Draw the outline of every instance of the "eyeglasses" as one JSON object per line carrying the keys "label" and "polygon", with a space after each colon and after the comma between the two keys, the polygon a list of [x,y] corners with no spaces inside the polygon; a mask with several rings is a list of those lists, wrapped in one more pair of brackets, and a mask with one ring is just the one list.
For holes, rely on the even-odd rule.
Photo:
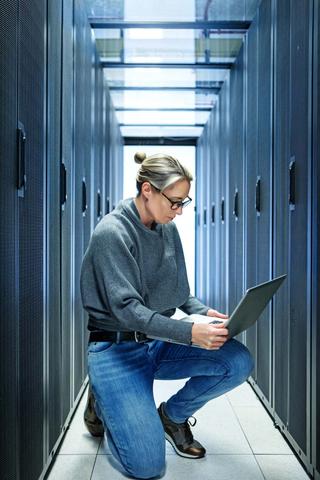
{"label": "eyeglasses", "polygon": [[180,208],[181,207],[183,208],[188,205],[192,202],[192,199],[188,196],[187,195],[187,199],[183,201],[173,201],[164,194],[164,193],[157,189],[161,194],[162,195],[170,202],[172,211],[173,210],[176,210]]}

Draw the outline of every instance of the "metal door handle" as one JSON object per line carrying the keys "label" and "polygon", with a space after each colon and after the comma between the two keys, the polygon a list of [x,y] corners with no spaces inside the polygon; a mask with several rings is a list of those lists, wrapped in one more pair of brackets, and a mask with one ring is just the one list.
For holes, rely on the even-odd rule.
{"label": "metal door handle", "polygon": [[83,178],[82,183],[82,212],[83,216],[85,216],[87,208],[87,193],[86,182],[85,178]]}
{"label": "metal door handle", "polygon": [[234,196],[234,204],[233,213],[236,219],[238,219],[239,215],[239,211],[238,198],[238,191],[236,188]]}
{"label": "metal door handle", "polygon": [[67,171],[64,163],[62,162],[60,166],[60,200],[61,206],[64,206],[66,202],[67,198]]}
{"label": "metal door handle", "polygon": [[259,175],[257,178],[256,184],[255,203],[255,207],[257,214],[260,214],[261,210],[261,178]]}
{"label": "metal door handle", "polygon": [[102,214],[101,207],[101,195],[100,190],[98,190],[97,195],[97,219],[101,218]]}
{"label": "metal door handle", "polygon": [[296,188],[295,190],[296,176],[295,157],[292,157],[292,159],[289,165],[289,201],[290,209],[294,210],[296,201]]}
{"label": "metal door handle", "polygon": [[225,218],[225,202],[224,198],[222,198],[221,203],[221,221],[224,222]]}
{"label": "metal door handle", "polygon": [[213,202],[211,210],[211,220],[212,224],[215,224],[215,205]]}
{"label": "metal door handle", "polygon": [[26,162],[25,158],[26,136],[25,129],[23,124],[19,120],[17,130],[17,151],[18,169],[18,173],[17,188],[20,190],[21,196],[24,196],[24,192],[26,188],[27,179],[26,174]]}

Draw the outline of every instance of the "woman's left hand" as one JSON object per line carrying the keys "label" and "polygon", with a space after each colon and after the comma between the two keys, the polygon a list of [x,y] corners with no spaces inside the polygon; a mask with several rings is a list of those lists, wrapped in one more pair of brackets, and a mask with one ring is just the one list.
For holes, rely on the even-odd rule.
{"label": "woman's left hand", "polygon": [[215,317],[223,319],[227,319],[229,318],[228,315],[220,313],[219,311],[213,309],[209,309],[207,313],[207,316],[211,317]]}

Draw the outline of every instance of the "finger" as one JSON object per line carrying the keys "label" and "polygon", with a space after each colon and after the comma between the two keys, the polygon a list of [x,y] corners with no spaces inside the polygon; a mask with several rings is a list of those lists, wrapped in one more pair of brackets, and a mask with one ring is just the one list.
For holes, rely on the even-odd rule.
{"label": "finger", "polygon": [[212,324],[214,327],[215,328],[219,329],[219,333],[220,335],[220,331],[221,329],[225,329],[228,327],[225,327],[225,323],[223,322],[220,323]]}
{"label": "finger", "polygon": [[213,335],[218,336],[227,336],[229,333],[228,329],[223,325],[215,325],[213,328],[215,329],[212,332]]}
{"label": "finger", "polygon": [[215,317],[216,315],[216,317],[225,319],[229,318],[229,316],[220,312],[216,311]]}

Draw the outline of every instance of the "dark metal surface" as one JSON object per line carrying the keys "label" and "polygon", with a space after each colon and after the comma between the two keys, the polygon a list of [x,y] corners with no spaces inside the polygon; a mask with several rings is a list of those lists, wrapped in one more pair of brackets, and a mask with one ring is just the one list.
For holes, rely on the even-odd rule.
{"label": "dark metal surface", "polygon": [[46,227],[47,247],[47,257],[46,290],[51,293],[47,296],[45,322],[45,344],[44,351],[45,355],[44,370],[46,418],[45,427],[45,458],[49,456],[61,432],[61,386],[62,382],[61,363],[61,356],[57,355],[61,342],[61,325],[60,321],[61,301],[60,268],[61,262],[60,249],[61,245],[60,216],[60,195],[59,186],[61,146],[61,96],[62,16],[62,0],[54,2],[48,2],[48,21],[50,25],[55,25],[54,29],[48,29],[47,77],[47,109],[46,116],[47,154],[46,169],[47,207],[46,211],[47,223]]}
{"label": "dark metal surface", "polygon": [[0,312],[1,317],[0,328],[1,347],[0,354],[0,372],[1,384],[0,407],[1,416],[0,447],[1,452],[0,477],[9,480],[19,480],[19,434],[18,427],[19,417],[18,413],[19,378],[18,351],[19,347],[18,322],[18,272],[16,259],[18,252],[17,232],[18,228],[17,207],[18,198],[16,189],[17,173],[16,163],[17,117],[17,27],[18,8],[16,0],[0,0],[0,52],[0,97],[1,101],[0,116],[0,213],[3,220],[1,228],[0,247],[0,283],[1,287]]}
{"label": "dark metal surface", "polygon": [[19,442],[21,446],[20,455],[21,478],[38,478],[43,468],[43,452],[44,438],[43,434],[44,408],[43,378],[44,350],[44,273],[43,269],[44,259],[44,209],[46,204],[44,197],[44,163],[45,147],[44,143],[45,133],[44,119],[45,97],[45,46],[44,41],[46,18],[45,0],[35,0],[31,9],[28,0],[19,0],[19,26],[18,47],[19,51],[18,70],[18,120],[24,125],[27,139],[25,159],[28,184],[23,198],[19,198],[19,351],[20,376],[19,380],[20,422]]}
{"label": "dark metal surface", "polygon": [[312,335],[311,339],[312,355],[311,359],[312,363],[312,369],[311,382],[312,388],[311,395],[311,422],[312,432],[311,436],[312,446],[312,462],[315,468],[315,479],[320,480],[320,250],[319,246],[320,230],[320,189],[319,185],[320,167],[320,50],[319,46],[320,38],[320,6],[319,2],[314,2],[314,30],[313,45],[314,49],[313,70],[313,151],[312,187],[313,189],[312,202],[312,210],[313,214],[312,223],[312,276],[313,280],[312,289]]}

